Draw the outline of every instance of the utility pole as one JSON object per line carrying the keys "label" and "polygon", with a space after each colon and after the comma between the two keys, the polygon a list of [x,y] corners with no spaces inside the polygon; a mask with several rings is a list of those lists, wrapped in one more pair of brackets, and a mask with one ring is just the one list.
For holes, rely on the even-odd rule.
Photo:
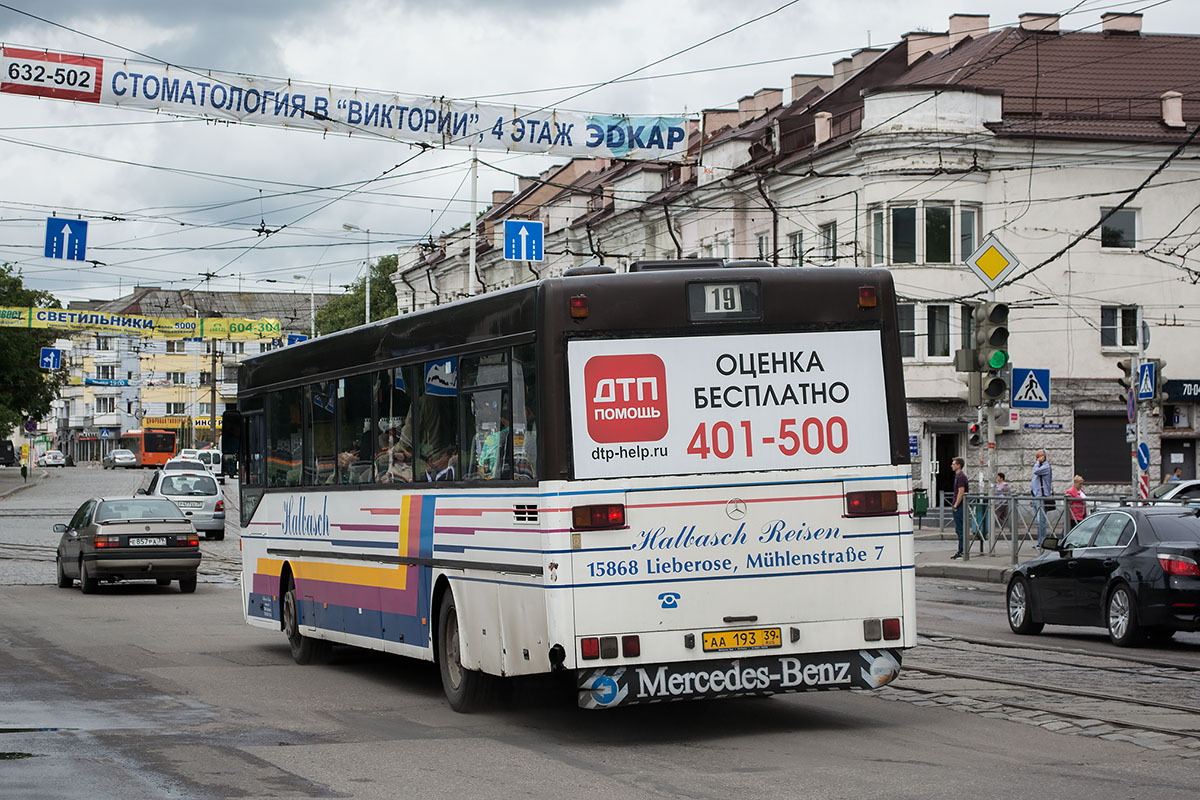
{"label": "utility pole", "polygon": [[470,207],[471,223],[469,241],[469,258],[468,271],[464,283],[465,294],[469,296],[476,294],[476,283],[478,228],[477,198],[478,192],[478,160],[472,147],[471,178],[471,196]]}
{"label": "utility pole", "polygon": [[217,443],[216,424],[217,390],[216,372],[217,368],[217,347],[218,339],[211,339],[212,351],[210,381],[211,386],[210,395],[210,430],[211,440],[215,448]]}
{"label": "utility pole", "polygon": [[1136,333],[1138,348],[1137,358],[1132,366],[1131,377],[1131,389],[1135,406],[1135,439],[1131,454],[1131,497],[1139,497],[1139,474],[1138,455],[1143,437],[1143,404],[1138,396],[1140,392],[1140,380],[1141,366],[1145,361],[1145,340],[1142,329],[1143,323],[1142,308],[1139,304],[1136,311]]}

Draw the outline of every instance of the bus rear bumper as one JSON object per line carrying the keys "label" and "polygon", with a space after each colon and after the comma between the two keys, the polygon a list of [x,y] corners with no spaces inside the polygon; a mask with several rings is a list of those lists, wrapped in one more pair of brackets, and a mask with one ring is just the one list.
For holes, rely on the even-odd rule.
{"label": "bus rear bumper", "polygon": [[595,709],[686,699],[711,699],[752,694],[771,694],[802,691],[840,689],[878,689],[898,677],[903,652],[895,648],[822,653],[748,657],[663,664],[634,664],[578,670],[579,707]]}

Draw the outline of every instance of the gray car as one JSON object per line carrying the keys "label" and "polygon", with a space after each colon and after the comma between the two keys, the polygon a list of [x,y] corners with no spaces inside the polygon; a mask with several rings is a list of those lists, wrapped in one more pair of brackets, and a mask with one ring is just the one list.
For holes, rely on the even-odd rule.
{"label": "gray car", "polygon": [[163,498],[126,497],[122,498],[92,498],[81,505],[68,523],[54,525],[54,531],[62,534],[56,553],[57,586],[69,589],[77,578],[83,593],[95,593],[101,580],[155,579],[162,587],[177,579],[183,593],[194,593],[197,583],[197,571],[201,558],[198,537],[192,525],[174,504]]}
{"label": "gray car", "polygon": [[137,491],[151,497],[161,497],[173,502],[193,524],[198,532],[211,539],[222,540],[225,535],[225,512],[223,495],[214,477],[202,468],[192,471],[163,470],[154,473],[147,488]]}
{"label": "gray car", "polygon": [[137,467],[137,462],[135,454],[131,451],[127,449],[114,449],[103,456],[101,462],[103,468],[107,469],[120,467],[127,468]]}

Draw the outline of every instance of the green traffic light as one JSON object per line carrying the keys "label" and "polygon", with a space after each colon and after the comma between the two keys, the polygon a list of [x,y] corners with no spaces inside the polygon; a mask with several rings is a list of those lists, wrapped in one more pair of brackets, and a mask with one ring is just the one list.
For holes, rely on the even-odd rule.
{"label": "green traffic light", "polygon": [[997,370],[1003,368],[1008,362],[1008,353],[1002,350],[995,350],[990,356],[988,360],[988,364],[991,369]]}

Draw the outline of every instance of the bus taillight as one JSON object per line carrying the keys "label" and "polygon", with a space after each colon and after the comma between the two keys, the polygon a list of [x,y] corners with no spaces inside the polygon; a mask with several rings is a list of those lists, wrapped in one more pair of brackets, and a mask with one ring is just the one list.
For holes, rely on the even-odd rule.
{"label": "bus taillight", "polygon": [[587,660],[593,660],[598,659],[600,654],[599,637],[583,637],[580,641],[582,659]]}
{"label": "bus taillight", "polygon": [[845,496],[846,500],[846,516],[867,516],[892,514],[896,513],[898,507],[897,494],[895,490],[874,490],[870,491],[847,492]]}
{"label": "bus taillight", "polygon": [[586,319],[589,315],[589,307],[587,295],[576,295],[569,298],[570,317],[574,319]]}
{"label": "bus taillight", "polygon": [[617,529],[625,527],[625,506],[620,504],[576,506],[572,508],[573,516],[573,529],[580,530],[594,530]]}

